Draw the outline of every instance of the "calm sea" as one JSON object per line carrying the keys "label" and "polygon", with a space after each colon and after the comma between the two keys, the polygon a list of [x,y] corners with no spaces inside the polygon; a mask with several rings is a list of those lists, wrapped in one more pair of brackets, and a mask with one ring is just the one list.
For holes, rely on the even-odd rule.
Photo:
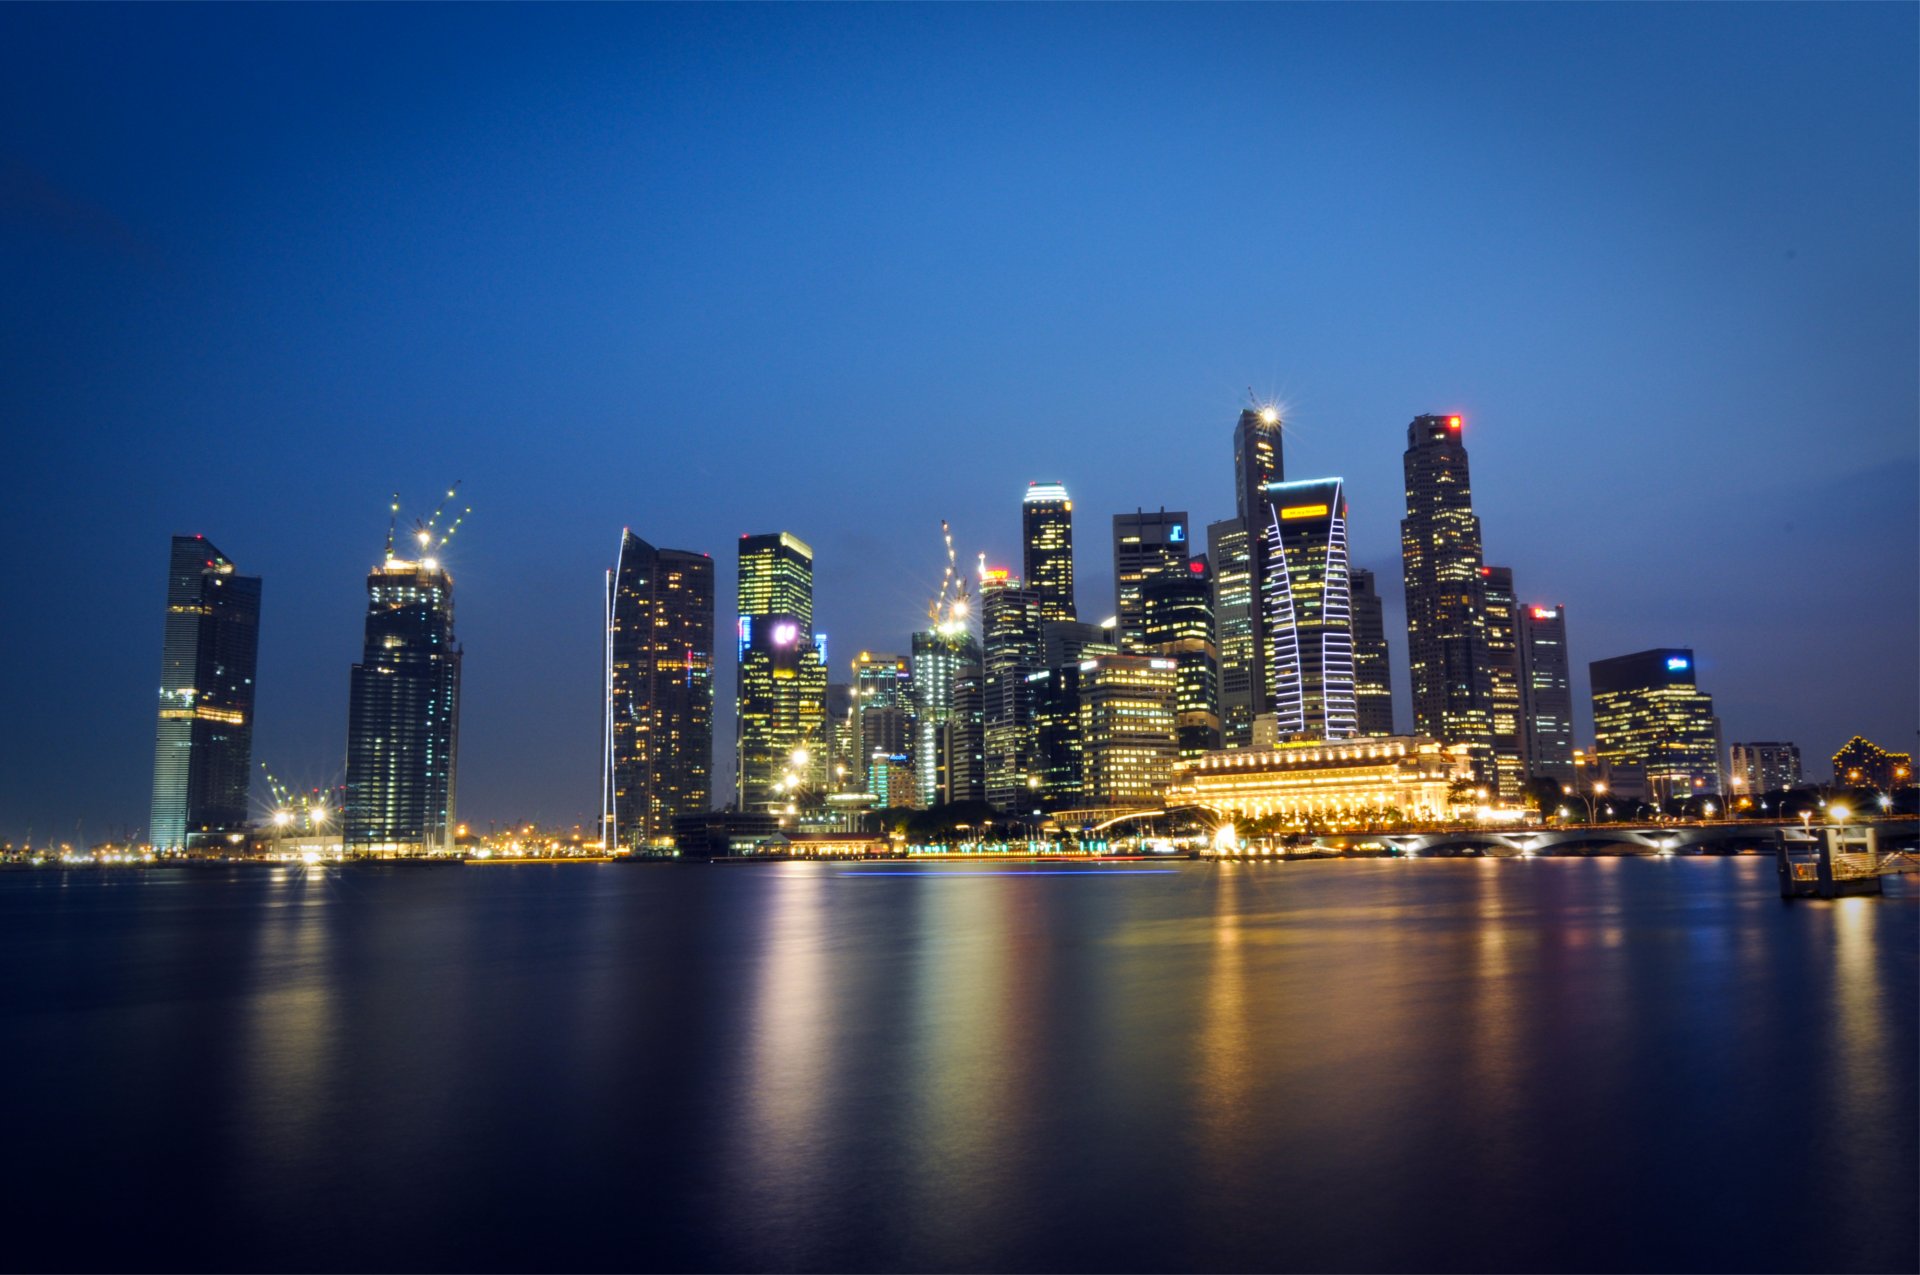
{"label": "calm sea", "polygon": [[1905,882],[1883,899],[1781,903],[1769,860],[1712,858],[1137,865],[847,868],[814,864],[0,873],[0,1038],[7,1217],[0,1267],[97,1269],[1912,1270],[1920,1263],[1916,1087],[1920,896]]}

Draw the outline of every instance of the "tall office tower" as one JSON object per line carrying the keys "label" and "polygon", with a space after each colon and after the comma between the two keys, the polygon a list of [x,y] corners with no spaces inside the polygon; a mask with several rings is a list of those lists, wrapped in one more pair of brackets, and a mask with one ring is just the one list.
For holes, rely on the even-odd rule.
{"label": "tall office tower", "polygon": [[984,801],[986,797],[986,774],[984,748],[985,678],[982,663],[977,660],[958,669],[953,687],[952,708],[945,739],[947,754],[945,766],[949,782],[947,801]]}
{"label": "tall office tower", "polygon": [[824,728],[827,673],[824,637],[813,632],[813,554],[810,546],[789,532],[742,536],[739,545],[736,719],[736,800],[739,810],[750,812],[784,809],[798,789],[824,786],[830,741]]}
{"label": "tall office tower", "polygon": [[1081,755],[1081,801],[1088,807],[1148,806],[1162,799],[1171,782],[1172,768],[1177,749],[1174,705],[1177,677],[1174,661],[1159,657],[1121,654],[1097,656],[1083,661],[1079,669],[1078,702]]}
{"label": "tall office tower", "polygon": [[1105,626],[1080,621],[1042,621],[1043,667],[1052,668],[1078,663],[1085,655],[1118,653],[1118,647],[1113,640],[1113,630]]}
{"label": "tall office tower", "polygon": [[370,572],[362,661],[352,667],[343,839],[347,853],[384,856],[442,853],[452,849],[455,822],[461,652],[454,634],[453,580],[436,557],[403,558],[395,556],[390,542],[385,560]]}
{"label": "tall office tower", "polygon": [[1683,648],[1660,648],[1590,663],[1590,672],[1597,755],[1606,766],[1632,766],[1642,768],[1651,794],[1656,801],[1678,800],[1695,794],[1720,791],[1718,734],[1711,697],[1696,686],[1693,651]]}
{"label": "tall office tower", "polygon": [[1342,739],[1354,735],[1358,730],[1346,535],[1347,507],[1341,478],[1269,483],[1267,494],[1271,510],[1265,530],[1267,576],[1259,582],[1268,644],[1263,660],[1268,699],[1280,738]]}
{"label": "tall office tower", "polygon": [[602,844],[631,850],[672,845],[676,817],[708,813],[712,798],[713,676],[716,601],[713,562],[705,553],[657,548],[625,529],[606,584]]}
{"label": "tall office tower", "polygon": [[[910,663],[904,656],[863,651],[852,661],[853,691],[854,755],[858,758],[861,787],[881,799],[903,797],[902,793],[890,791],[885,767],[895,758],[906,759],[911,746],[912,701]],[[910,804],[905,799],[881,804]]]}
{"label": "tall office tower", "polygon": [[1080,661],[1074,660],[1028,675],[1035,710],[1036,766],[1039,777],[1038,798],[1033,807],[1049,812],[1080,807],[1083,776],[1079,707]]}
{"label": "tall office tower", "polygon": [[1220,748],[1219,671],[1214,631],[1212,574],[1205,556],[1192,559],[1182,571],[1165,574],[1142,584],[1143,643],[1148,652],[1174,661],[1176,673],[1175,713],[1178,756],[1186,759]]}
{"label": "tall office tower", "polygon": [[1244,526],[1254,529],[1265,524],[1266,489],[1270,484],[1284,480],[1283,425],[1279,411],[1271,404],[1256,409],[1242,410],[1234,431],[1234,450],[1236,485],[1236,516]]}
{"label": "tall office tower", "polygon": [[1190,549],[1187,513],[1162,509],[1152,512],[1137,510],[1135,514],[1113,515],[1113,546],[1119,645],[1123,651],[1142,650],[1142,623],[1141,592],[1146,582],[1161,576],[1185,571]]}
{"label": "tall office tower", "polygon": [[1758,801],[1764,794],[1789,790],[1799,786],[1802,778],[1801,759],[1797,746],[1789,742],[1763,741],[1730,744],[1729,799],[1749,798]]}
{"label": "tall office tower", "polygon": [[1524,718],[1518,622],[1511,567],[1481,567],[1488,658],[1490,722],[1498,797],[1509,802],[1520,800],[1526,777],[1524,751]]}
{"label": "tall office tower", "polygon": [[1534,604],[1519,610],[1519,645],[1521,676],[1523,745],[1526,776],[1550,777],[1568,783],[1574,779],[1572,698],[1570,678],[1570,662],[1564,607]]}
{"label": "tall office tower", "polygon": [[1480,525],[1472,510],[1468,463],[1460,417],[1426,415],[1411,421],[1404,461],[1407,513],[1401,524],[1409,651],[1415,734],[1468,745],[1478,782],[1490,785],[1496,781],[1492,728],[1492,691],[1486,635]]}
{"label": "tall office tower", "polygon": [[1237,517],[1208,525],[1208,558],[1214,579],[1214,612],[1220,667],[1220,701],[1223,748],[1251,747],[1252,722],[1262,702],[1256,640],[1256,619],[1249,533]]}
{"label": "tall office tower", "polygon": [[1393,735],[1393,712],[1388,649],[1382,605],[1373,571],[1355,568],[1348,573],[1353,634],[1357,730],[1361,736],[1384,737]]}
{"label": "tall office tower", "polygon": [[916,802],[927,807],[984,796],[984,774],[979,774],[980,792],[973,791],[974,775],[969,758],[978,751],[981,650],[963,620],[951,619],[912,635],[912,677],[914,716],[912,757],[916,776]]}
{"label": "tall office tower", "polygon": [[854,688],[851,684],[829,682],[826,691],[825,710],[828,751],[826,773],[829,790],[834,793],[861,790],[864,770],[859,761],[856,740],[856,725],[853,709]]}
{"label": "tall office tower", "polygon": [[1069,621],[1076,619],[1073,557],[1072,501],[1064,485],[1051,482],[1030,482],[1023,500],[1023,579],[1041,597],[1043,619]]}
{"label": "tall office tower", "polygon": [[983,580],[982,631],[984,674],[983,738],[986,800],[998,810],[1017,811],[1032,808],[1028,781],[1033,771],[1035,736],[1032,696],[1028,676],[1044,667],[1042,603],[1039,593],[1003,571],[994,571]]}
{"label": "tall office tower", "polygon": [[251,744],[261,592],[261,578],[237,575],[233,563],[203,536],[176,536],[171,539],[149,840],[157,850],[185,850],[216,843],[247,826],[251,777]]}

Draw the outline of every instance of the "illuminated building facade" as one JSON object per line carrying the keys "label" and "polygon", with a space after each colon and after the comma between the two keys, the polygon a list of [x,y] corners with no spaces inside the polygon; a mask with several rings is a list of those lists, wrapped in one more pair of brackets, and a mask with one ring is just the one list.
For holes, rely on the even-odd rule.
{"label": "illuminated building facade", "polygon": [[1495,783],[1490,665],[1486,636],[1480,524],[1472,509],[1467,452],[1462,441],[1463,423],[1459,416],[1424,415],[1411,421],[1404,458],[1406,512],[1401,531],[1415,735],[1468,745],[1480,784]]}
{"label": "illuminated building facade", "polygon": [[984,657],[983,739],[986,800],[1000,811],[1029,809],[1032,798],[1028,781],[1033,773],[1036,743],[1032,688],[1027,678],[1045,666],[1042,603],[1039,593],[1002,571],[988,573],[982,584],[982,641]]}
{"label": "illuminated building facade", "polygon": [[1064,485],[1054,482],[1030,482],[1022,503],[1023,580],[1040,596],[1043,620],[1071,621],[1076,619],[1073,554],[1072,501]]}
{"label": "illuminated building facade", "polygon": [[1520,800],[1526,776],[1524,765],[1524,716],[1518,617],[1511,567],[1485,566],[1481,567],[1489,681],[1489,704],[1496,789],[1501,800],[1511,802]]}
{"label": "illuminated building facade", "polygon": [[1265,576],[1260,582],[1267,646],[1263,656],[1268,702],[1280,736],[1335,740],[1356,734],[1357,724],[1346,532],[1347,510],[1341,478],[1269,483],[1265,535]]}
{"label": "illuminated building facade", "polygon": [[1832,756],[1836,784],[1865,785],[1889,791],[1910,786],[1915,782],[1911,754],[1890,752],[1857,735]]}
{"label": "illuminated building facade", "polygon": [[1357,732],[1363,736],[1388,736],[1393,734],[1393,709],[1387,641],[1382,603],[1372,571],[1354,568],[1349,571],[1350,606],[1353,636],[1354,678]]}
{"label": "illuminated building facade", "polygon": [[1030,690],[1035,708],[1038,807],[1048,812],[1079,807],[1083,782],[1082,747],[1079,710],[1080,663],[1074,662],[1055,666],[1029,676]]}
{"label": "illuminated building facade", "polygon": [[370,575],[362,661],[352,667],[344,819],[344,847],[347,854],[384,856],[446,853],[454,849],[461,652],[454,634],[453,581],[436,558],[405,559],[389,555]]}
{"label": "illuminated building facade", "polygon": [[1116,594],[1117,640],[1123,652],[1144,650],[1142,592],[1146,584],[1161,577],[1185,571],[1190,554],[1189,521],[1185,512],[1160,509],[1154,512],[1138,510],[1133,514],[1113,515],[1113,554]]}
{"label": "illuminated building facade", "polygon": [[1474,776],[1467,748],[1420,737],[1359,737],[1338,741],[1295,741],[1269,749],[1227,750],[1178,763],[1168,804],[1195,804],[1232,819],[1278,818],[1300,822],[1367,822],[1390,818],[1423,824],[1450,818],[1454,785]]}
{"label": "illuminated building facade", "polygon": [[1176,668],[1175,712],[1177,752],[1180,757],[1190,757],[1221,748],[1218,656],[1214,638],[1213,579],[1205,556],[1191,559],[1183,570],[1165,574],[1144,583],[1142,591],[1142,640],[1146,651],[1174,661]]}
{"label": "illuminated building facade", "polygon": [[930,807],[955,801],[984,798],[984,768],[982,739],[983,680],[980,647],[962,620],[951,620],[912,635],[912,679],[914,715],[912,756],[916,774],[916,804]]}
{"label": "illuminated building facade", "polygon": [[1801,756],[1797,746],[1789,742],[1737,742],[1730,745],[1729,799],[1758,798],[1767,793],[1790,790],[1799,786],[1802,780]]}
{"label": "illuminated building facade", "polygon": [[911,664],[907,658],[893,654],[862,651],[852,662],[854,753],[860,762],[861,787],[881,800],[882,805],[910,805],[910,784],[903,790],[885,773],[875,774],[898,759],[904,764],[911,746],[912,700]]}
{"label": "illuminated building facade", "polygon": [[863,770],[857,749],[856,726],[853,709],[853,686],[848,683],[835,683],[830,681],[827,687],[825,705],[825,733],[828,743],[827,768],[829,792],[843,794],[862,789]]}
{"label": "illuminated building facade", "polygon": [[1090,807],[1150,806],[1167,792],[1177,751],[1174,708],[1177,679],[1175,661],[1158,657],[1122,654],[1097,656],[1081,661],[1078,680],[1078,711],[1081,754],[1080,805]]}
{"label": "illuminated building facade", "polygon": [[1214,580],[1214,614],[1220,670],[1220,703],[1223,747],[1248,747],[1261,688],[1255,634],[1255,608],[1249,533],[1237,517],[1208,525],[1208,559]]}
{"label": "illuminated building facade", "polygon": [[675,819],[708,811],[712,799],[713,677],[716,602],[713,563],[706,554],[657,548],[626,529],[622,535],[615,565],[606,578],[602,844],[631,850],[672,845]]}
{"label": "illuminated building facade", "polygon": [[1590,663],[1590,672],[1597,755],[1606,765],[1637,767],[1645,774],[1651,800],[1667,801],[1720,790],[1719,741],[1711,697],[1696,687],[1694,652],[1684,648],[1659,648]]}
{"label": "illuminated building facade", "polygon": [[1531,604],[1518,611],[1524,767],[1528,777],[1548,777],[1567,782],[1574,778],[1573,755],[1574,723],[1565,609],[1563,605]]}
{"label": "illuminated building facade", "polygon": [[825,787],[830,742],[825,732],[827,670],[824,636],[813,631],[813,551],[805,542],[787,532],[743,536],[739,544],[736,708],[736,802],[741,811],[785,811],[799,789]]}
{"label": "illuminated building facade", "polygon": [[158,850],[189,850],[222,843],[248,825],[261,578],[238,575],[232,562],[203,536],[174,536],[170,546],[149,841]]}

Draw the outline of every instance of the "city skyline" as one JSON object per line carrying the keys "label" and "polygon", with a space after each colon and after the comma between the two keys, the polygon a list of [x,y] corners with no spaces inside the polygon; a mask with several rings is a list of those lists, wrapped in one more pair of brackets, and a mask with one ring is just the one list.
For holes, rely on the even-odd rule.
{"label": "city skyline", "polygon": [[[979,18],[788,14],[790,30],[865,30],[914,52],[948,41],[925,90],[890,72],[863,91],[961,144],[936,166],[859,125],[856,172],[805,177],[780,166],[775,204],[807,210],[873,192],[883,240],[862,253],[834,219],[784,218],[799,239],[856,263],[847,294],[750,252],[713,284],[734,317],[721,324],[672,262],[615,253],[630,229],[597,201],[562,217],[573,260],[513,202],[562,188],[581,139],[547,156],[437,117],[380,152],[398,226],[366,211],[300,213],[305,162],[381,135],[374,118],[243,109],[253,93],[224,76],[135,122],[25,66],[5,90],[22,121],[8,214],[41,253],[7,303],[24,370],[0,394],[27,441],[8,518],[17,543],[78,568],[46,586],[48,612],[107,613],[117,623],[68,632],[30,614],[9,644],[33,669],[18,737],[0,801],[3,834],[98,838],[141,825],[150,797],[156,584],[168,535],[204,533],[266,582],[253,757],[299,788],[337,783],[367,561],[385,493],[461,474],[479,511],[449,560],[462,596],[461,818],[593,824],[598,808],[598,580],[613,528],[714,555],[717,596],[730,596],[733,539],[778,526],[813,543],[835,679],[858,649],[902,652],[941,571],[938,519],[950,519],[963,554],[1021,562],[1014,508],[1029,481],[1060,481],[1074,495],[1081,618],[1114,591],[1100,543],[1111,515],[1139,508],[1186,509],[1199,529],[1234,513],[1224,438],[1248,385],[1288,406],[1287,471],[1346,476],[1353,564],[1381,583],[1399,726],[1409,729],[1398,545],[1398,433],[1414,412],[1466,418],[1486,560],[1513,568],[1519,604],[1568,605],[1576,742],[1591,742],[1588,662],[1664,645],[1694,649],[1728,738],[1795,741],[1813,771],[1852,734],[1911,749],[1915,621],[1913,247],[1904,227],[1872,213],[1912,185],[1911,74],[1873,59],[1911,34],[1911,14],[1860,12],[1818,22],[1787,10],[1742,17],[1732,46],[1710,14],[1629,13],[1613,27],[1770,82],[1766,96],[1666,86],[1714,127],[1657,136],[1674,102],[1555,96],[1546,120],[1460,159],[1446,126],[1532,106],[1522,88],[1479,77],[1500,36],[1461,14],[1404,15],[1457,73],[1449,95],[1369,92],[1397,60],[1351,13],[1197,15],[1190,57],[1148,86],[1147,101],[1201,113],[1213,127],[1191,161],[1166,157],[1184,193],[1161,201],[1099,161],[1143,136],[1144,116],[1107,123],[1026,89],[1037,141],[1013,172],[1046,196],[1034,220],[996,228],[992,201],[949,214],[941,202],[988,190],[1019,130],[993,107],[941,108],[938,94],[982,65]],[[135,50],[292,50],[313,30],[337,57],[359,18],[238,15],[208,44],[202,15],[18,15],[16,51],[82,40],[127,58],[130,87],[147,81]],[[718,43],[710,58],[765,86],[716,100],[736,120],[784,94],[795,110],[781,150],[729,149],[723,167],[668,189],[692,207],[757,163],[827,152],[833,104],[816,89],[848,51],[778,60]],[[1319,78],[1228,118],[1183,96],[1205,81],[1206,52],[1241,40]],[[1231,211],[1248,157],[1284,154],[1275,183],[1314,192],[1313,215]],[[213,439],[238,439],[221,493],[153,477]],[[128,159],[151,129],[225,139],[163,173]],[[1046,261],[1015,251],[1020,278],[972,274],[978,262],[1070,230],[1090,246]],[[504,13],[450,52],[453,66],[492,66],[522,20]],[[770,215],[741,209],[682,250],[717,262]],[[1552,166],[1568,139],[1629,176],[1598,188]],[[1162,34],[1156,14],[1119,14],[1104,66]],[[587,20],[697,44],[714,35],[657,14]],[[1613,44],[1578,72],[1631,83],[1649,54]],[[1345,171],[1320,139],[1396,158],[1379,173]],[[1594,20],[1575,11],[1513,20],[1574,41]],[[1861,607],[1872,620],[1841,649],[1823,607]],[[398,19],[396,48],[434,47],[440,18]],[[199,182],[250,212],[198,226]],[[1376,213],[1409,184],[1434,192],[1416,217]],[[1749,199],[1761,171],[1768,189],[1823,190],[1818,205]],[[1024,66],[1044,66],[1047,41],[1027,34],[1007,51]],[[1785,51],[1845,53],[1847,83],[1803,57]],[[543,107],[561,138],[583,139],[569,107]],[[976,336],[917,319],[927,297]],[[766,314],[818,312],[818,339]],[[535,73],[487,90],[538,101]],[[911,312],[887,300],[901,271],[920,300]],[[1143,268],[1137,281],[1103,285],[1117,256]],[[1378,317],[1404,298],[1429,307],[1419,320]],[[723,659],[715,722],[730,715],[731,670]],[[612,37],[602,70],[645,52]],[[475,261],[494,263],[487,294],[463,281]],[[315,246],[305,263],[279,256],[286,234]],[[673,475],[658,498],[625,472]],[[1070,13],[1037,19],[1054,36],[1075,30]],[[417,154],[476,156],[413,171]],[[1343,209],[1359,216],[1351,234],[1323,227]],[[636,150],[633,181],[661,170]],[[1783,132],[1821,144],[1771,148]]]}

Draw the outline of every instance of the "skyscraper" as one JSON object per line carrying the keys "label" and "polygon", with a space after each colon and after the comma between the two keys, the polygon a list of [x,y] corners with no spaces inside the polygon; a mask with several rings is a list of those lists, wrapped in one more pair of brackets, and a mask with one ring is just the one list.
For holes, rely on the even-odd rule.
{"label": "skyscraper", "polygon": [[1524,768],[1524,727],[1518,621],[1511,568],[1484,565],[1481,569],[1488,660],[1490,720],[1497,792],[1501,800],[1519,800],[1526,775]]}
{"label": "skyscraper", "polygon": [[1789,742],[1733,742],[1729,747],[1731,763],[1729,781],[1731,791],[1727,794],[1730,800],[1745,798],[1758,801],[1767,793],[1790,790],[1799,786],[1802,780],[1801,758],[1797,746]]}
{"label": "skyscraper", "polygon": [[657,548],[624,529],[613,569],[607,575],[602,844],[631,850],[672,845],[676,817],[707,813],[712,798],[713,670],[716,604],[713,563],[705,553]]}
{"label": "skyscraper", "polygon": [[1234,450],[1236,485],[1236,517],[1249,529],[1264,525],[1267,485],[1284,480],[1283,425],[1278,409],[1271,404],[1242,411],[1234,431]]}
{"label": "skyscraper", "polygon": [[1696,687],[1694,653],[1686,648],[1659,648],[1590,663],[1590,673],[1597,754],[1605,765],[1642,768],[1651,794],[1656,801],[1678,800],[1700,793],[1716,793],[1720,790],[1719,741],[1711,696]]}
{"label": "skyscraper", "polygon": [[454,632],[453,581],[444,566],[432,555],[411,559],[394,556],[390,543],[386,558],[370,572],[362,661],[352,668],[343,838],[346,853],[383,856],[443,853],[452,849],[455,822],[461,654]]}
{"label": "skyscraper", "polygon": [[1160,576],[1185,571],[1190,551],[1188,518],[1185,511],[1156,510],[1113,515],[1113,552],[1118,640],[1123,651],[1142,650],[1142,617],[1141,592],[1145,583]]}
{"label": "skyscraper", "polygon": [[1269,706],[1281,738],[1341,739],[1358,732],[1346,537],[1347,508],[1341,478],[1269,483],[1266,490],[1269,512],[1264,530],[1266,576],[1259,581],[1268,647],[1262,654]]}
{"label": "skyscraper", "polygon": [[247,825],[261,586],[261,578],[237,575],[234,564],[203,536],[174,536],[170,548],[149,841],[158,850],[187,850],[217,844]]}
{"label": "skyscraper", "polygon": [[1249,533],[1240,518],[1212,522],[1208,528],[1208,559],[1214,579],[1214,615],[1220,667],[1220,702],[1223,748],[1242,748],[1252,746],[1252,721],[1257,711],[1264,711],[1255,622],[1259,608],[1255,606]]}
{"label": "skyscraper", "polygon": [[1072,501],[1065,487],[1057,482],[1030,482],[1022,503],[1023,579],[1040,596],[1043,620],[1076,620],[1073,552]]}
{"label": "skyscraper", "polygon": [[742,812],[784,810],[799,790],[824,786],[830,742],[825,734],[826,662],[823,636],[813,631],[813,551],[805,542],[788,532],[742,536],[739,546],[736,718],[736,802]]}
{"label": "skyscraper", "polygon": [[1528,777],[1550,777],[1566,783],[1574,780],[1573,751],[1574,732],[1565,606],[1534,604],[1519,610],[1519,636],[1525,769]]}
{"label": "skyscraper", "polygon": [[984,750],[979,737],[983,696],[980,647],[962,619],[949,619],[912,635],[912,678],[914,713],[912,757],[916,776],[917,804],[928,807],[958,801],[984,798],[984,772],[976,770],[973,758]]}
{"label": "skyscraper", "polygon": [[1401,524],[1410,668],[1415,734],[1468,745],[1478,782],[1495,783],[1490,671],[1486,636],[1480,524],[1472,509],[1467,452],[1462,441],[1461,417],[1425,415],[1411,421],[1404,461],[1407,514]]}
{"label": "skyscraper", "polygon": [[1372,571],[1358,568],[1349,571],[1349,585],[1354,651],[1356,713],[1358,733],[1364,736],[1389,736],[1393,734],[1393,712],[1388,649],[1381,598]]}
{"label": "skyscraper", "polygon": [[1172,659],[1126,654],[1094,656],[1081,662],[1078,680],[1081,803],[1089,807],[1149,806],[1162,798],[1170,785],[1177,748],[1175,726],[1176,669]]}
{"label": "skyscraper", "polygon": [[982,584],[982,632],[985,676],[983,737],[986,799],[998,810],[1015,811],[1032,808],[1028,783],[1033,769],[1036,736],[1029,676],[1044,667],[1042,603],[1039,593],[1003,571],[988,573]]}
{"label": "skyscraper", "polygon": [[887,805],[911,804],[910,784],[903,788],[892,783],[894,769],[904,764],[911,754],[912,686],[909,659],[892,654],[863,651],[852,662],[855,753],[860,760],[862,788]]}
{"label": "skyscraper", "polygon": [[1219,674],[1213,610],[1213,581],[1206,557],[1193,558],[1182,571],[1164,574],[1142,584],[1142,636],[1146,651],[1174,661],[1176,673],[1175,713],[1178,754],[1181,758],[1195,757],[1220,748]]}

